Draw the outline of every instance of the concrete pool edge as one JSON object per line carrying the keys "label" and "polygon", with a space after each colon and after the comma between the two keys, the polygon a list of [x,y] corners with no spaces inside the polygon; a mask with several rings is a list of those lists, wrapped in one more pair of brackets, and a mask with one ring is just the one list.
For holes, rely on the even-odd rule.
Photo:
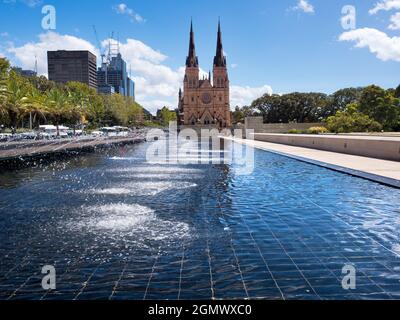
{"label": "concrete pool edge", "polygon": [[[376,174],[361,170],[351,168],[318,160],[298,155],[288,153],[283,151],[279,151],[259,144],[254,144],[255,140],[238,139],[234,139],[226,137],[221,137],[224,139],[251,146],[251,147],[273,153],[290,158],[329,169],[335,171],[354,176],[360,178],[364,179],[384,185],[395,188],[400,189],[400,180]],[[327,152],[321,150],[311,149],[320,152]],[[267,143],[269,142],[257,141],[263,143]],[[298,148],[303,148],[301,147],[295,147]]]}

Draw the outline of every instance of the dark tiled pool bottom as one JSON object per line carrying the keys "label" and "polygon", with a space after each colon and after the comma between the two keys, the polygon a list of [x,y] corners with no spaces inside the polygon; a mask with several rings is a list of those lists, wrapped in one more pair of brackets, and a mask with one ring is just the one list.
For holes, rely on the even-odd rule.
{"label": "dark tiled pool bottom", "polygon": [[[44,169],[30,169],[0,176],[0,299],[116,299],[381,299],[400,299],[400,190],[395,189],[259,150],[255,151],[255,172],[247,176],[238,175],[236,166],[167,166],[145,164],[144,159],[146,144],[129,149],[122,149],[110,156],[92,155],[67,163],[57,163]],[[41,268],[45,265],[54,265],[57,273],[55,291],[43,291]],[[356,273],[356,290],[345,290],[342,286],[345,265],[354,266]]]}

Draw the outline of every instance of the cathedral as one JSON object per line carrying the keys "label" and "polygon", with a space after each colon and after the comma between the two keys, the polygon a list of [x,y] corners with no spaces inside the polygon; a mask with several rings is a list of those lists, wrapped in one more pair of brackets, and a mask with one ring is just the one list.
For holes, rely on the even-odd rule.
{"label": "cathedral", "polygon": [[180,125],[213,127],[220,128],[230,128],[232,124],[231,117],[229,83],[226,58],[223,51],[221,27],[219,22],[218,29],[216,53],[213,64],[213,75],[211,80],[211,72],[209,72],[208,79],[205,75],[201,80],[198,57],[196,55],[193,27],[191,23],[189,51],[186,61],[186,68],[184,80],[183,91],[180,88],[179,95],[179,121]]}

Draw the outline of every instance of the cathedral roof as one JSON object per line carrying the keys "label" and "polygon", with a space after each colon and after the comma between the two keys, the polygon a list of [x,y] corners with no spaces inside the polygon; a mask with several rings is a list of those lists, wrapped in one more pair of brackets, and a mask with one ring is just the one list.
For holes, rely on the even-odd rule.
{"label": "cathedral roof", "polygon": [[212,87],[211,83],[209,79],[203,79],[205,80],[200,80],[199,83],[199,87]]}

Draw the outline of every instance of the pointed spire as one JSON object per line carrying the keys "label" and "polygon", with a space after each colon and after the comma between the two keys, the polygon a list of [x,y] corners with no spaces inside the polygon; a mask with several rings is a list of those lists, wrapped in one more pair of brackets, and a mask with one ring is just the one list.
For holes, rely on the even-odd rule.
{"label": "pointed spire", "polygon": [[186,62],[186,66],[189,67],[198,67],[198,59],[196,55],[195,45],[194,36],[193,26],[193,22],[191,19],[190,36],[189,51],[188,56]]}
{"label": "pointed spire", "polygon": [[214,65],[217,67],[226,67],[226,59],[224,55],[223,47],[222,42],[222,36],[220,20],[219,20],[218,24],[218,28],[217,43],[216,55],[214,59]]}

